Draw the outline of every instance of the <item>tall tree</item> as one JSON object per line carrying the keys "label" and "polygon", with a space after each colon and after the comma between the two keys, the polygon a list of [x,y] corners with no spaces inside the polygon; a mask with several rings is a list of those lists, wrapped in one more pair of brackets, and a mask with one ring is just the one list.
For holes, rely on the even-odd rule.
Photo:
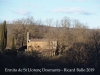
{"label": "tall tree", "polygon": [[15,50],[15,40],[13,36],[12,41],[12,45],[11,49],[14,50]]}
{"label": "tall tree", "polygon": [[7,44],[7,31],[6,22],[5,20],[1,28],[1,50],[4,52],[5,49]]}

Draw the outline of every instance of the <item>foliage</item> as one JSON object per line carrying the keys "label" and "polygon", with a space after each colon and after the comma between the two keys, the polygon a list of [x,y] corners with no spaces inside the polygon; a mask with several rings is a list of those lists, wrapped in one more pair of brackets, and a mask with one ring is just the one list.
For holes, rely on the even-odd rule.
{"label": "foliage", "polygon": [[[57,46],[56,55],[61,56],[63,56],[62,60],[64,60],[67,65],[68,68],[68,66],[81,67],[94,67],[98,69],[100,65],[100,30],[98,29],[89,29],[86,25],[86,24],[81,23],[77,20],[72,20],[66,17],[65,17],[61,20],[62,21],[58,20],[55,22],[54,23],[52,19],[45,20],[47,21],[44,24],[40,21],[34,21],[33,18],[29,17],[30,18],[20,19],[15,21],[10,25],[8,25],[9,35],[8,40],[9,38],[9,43],[10,45],[10,42],[12,47],[14,46],[12,42],[11,42],[12,40],[11,38],[13,33],[16,42],[16,46],[22,47],[20,46],[26,45],[26,36],[27,30],[30,34],[30,39],[34,38],[38,39],[42,39],[45,38],[51,40],[53,39],[57,40]],[[54,27],[55,26],[57,27]],[[14,40],[13,41],[14,43]]]}
{"label": "foliage", "polygon": [[1,27],[1,50],[4,52],[5,49],[7,44],[7,32],[6,21],[4,21],[3,25]]}
{"label": "foliage", "polygon": [[[37,39],[41,39],[45,38],[51,40],[49,39],[53,39],[57,40],[58,44],[57,50],[58,52],[56,53],[61,54],[67,53],[65,52],[68,50],[70,49],[68,48],[74,47],[72,46],[76,43],[81,43],[88,44],[89,46],[89,41],[88,43],[89,38],[93,36],[91,33],[92,33],[93,29],[89,29],[85,24],[81,23],[77,20],[71,20],[70,18],[66,17],[65,17],[61,20],[62,21],[58,20],[54,22],[53,21],[52,19],[48,19],[44,22],[46,23],[44,25],[43,22],[41,20],[39,21],[40,20],[36,21],[32,18],[34,17],[30,17],[26,18],[20,19],[13,21],[11,25],[8,25],[9,32],[8,36],[9,34],[8,40],[9,38],[9,44],[10,42],[12,46],[11,40],[12,41],[10,38],[12,37],[9,37],[13,34],[15,38],[16,43],[16,47],[21,47],[25,45],[26,45],[26,35],[27,31],[31,34],[29,35],[30,37],[29,39],[35,38]],[[93,42],[93,39],[94,39],[94,42],[96,42],[96,40],[93,38],[90,38],[92,39],[91,42]],[[53,25],[55,26],[57,27],[53,27]],[[96,29],[95,29],[93,33],[94,33]],[[100,33],[99,31],[98,33]]]}
{"label": "foliage", "polygon": [[13,36],[12,41],[12,48],[10,49],[15,50],[15,38]]}

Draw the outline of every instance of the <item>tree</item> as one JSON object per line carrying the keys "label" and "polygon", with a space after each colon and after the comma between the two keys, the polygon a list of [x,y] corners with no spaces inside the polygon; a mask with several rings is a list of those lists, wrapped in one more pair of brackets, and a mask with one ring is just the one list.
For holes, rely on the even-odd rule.
{"label": "tree", "polygon": [[26,45],[26,37],[27,33],[26,35],[27,31],[30,32],[31,35],[32,33],[31,37],[34,33],[33,34],[34,30],[34,23],[32,22],[34,22],[32,17],[27,18],[23,19],[25,18],[21,19],[19,19],[12,22],[12,25],[16,26],[11,30],[13,30],[12,34],[14,35],[16,42],[16,47],[18,48],[23,46]]}
{"label": "tree", "polygon": [[13,36],[12,41],[12,48],[10,49],[15,50],[15,40]]}
{"label": "tree", "polygon": [[[70,34],[71,20],[69,18],[65,17],[61,20],[60,25],[62,26],[57,28],[59,28],[59,32],[57,29],[58,33],[57,39],[58,43],[58,53],[61,54],[65,53],[66,52],[66,48],[69,46],[70,40],[71,36],[70,38]],[[58,24],[57,22],[57,24],[56,27]]]}
{"label": "tree", "polygon": [[3,25],[1,27],[1,50],[4,52],[5,49],[7,44],[7,32],[6,21],[4,21]]}

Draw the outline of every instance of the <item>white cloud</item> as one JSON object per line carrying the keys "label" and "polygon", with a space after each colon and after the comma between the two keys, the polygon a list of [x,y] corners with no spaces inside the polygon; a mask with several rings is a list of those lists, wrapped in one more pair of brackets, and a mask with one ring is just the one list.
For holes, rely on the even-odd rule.
{"label": "white cloud", "polygon": [[28,15],[32,12],[25,10],[16,10],[18,11],[14,11],[14,13],[21,15]]}
{"label": "white cloud", "polygon": [[50,11],[53,12],[57,12],[55,13],[59,12],[63,13],[76,14],[80,14],[89,15],[94,14],[94,13],[83,9],[79,7],[64,7],[62,8],[57,8]]}

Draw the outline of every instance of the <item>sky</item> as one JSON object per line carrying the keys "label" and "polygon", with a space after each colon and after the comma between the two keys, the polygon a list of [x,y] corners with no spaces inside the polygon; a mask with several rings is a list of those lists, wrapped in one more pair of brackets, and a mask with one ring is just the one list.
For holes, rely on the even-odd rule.
{"label": "sky", "polygon": [[17,19],[26,18],[29,16],[33,16],[34,19],[38,20],[40,19],[44,21],[47,19],[60,20],[64,17],[68,17],[72,20],[76,19],[80,21],[80,22],[89,25],[87,26],[91,28],[95,28],[99,27],[100,29],[100,0],[0,0],[0,22],[3,22],[4,20],[8,21],[12,21]]}

